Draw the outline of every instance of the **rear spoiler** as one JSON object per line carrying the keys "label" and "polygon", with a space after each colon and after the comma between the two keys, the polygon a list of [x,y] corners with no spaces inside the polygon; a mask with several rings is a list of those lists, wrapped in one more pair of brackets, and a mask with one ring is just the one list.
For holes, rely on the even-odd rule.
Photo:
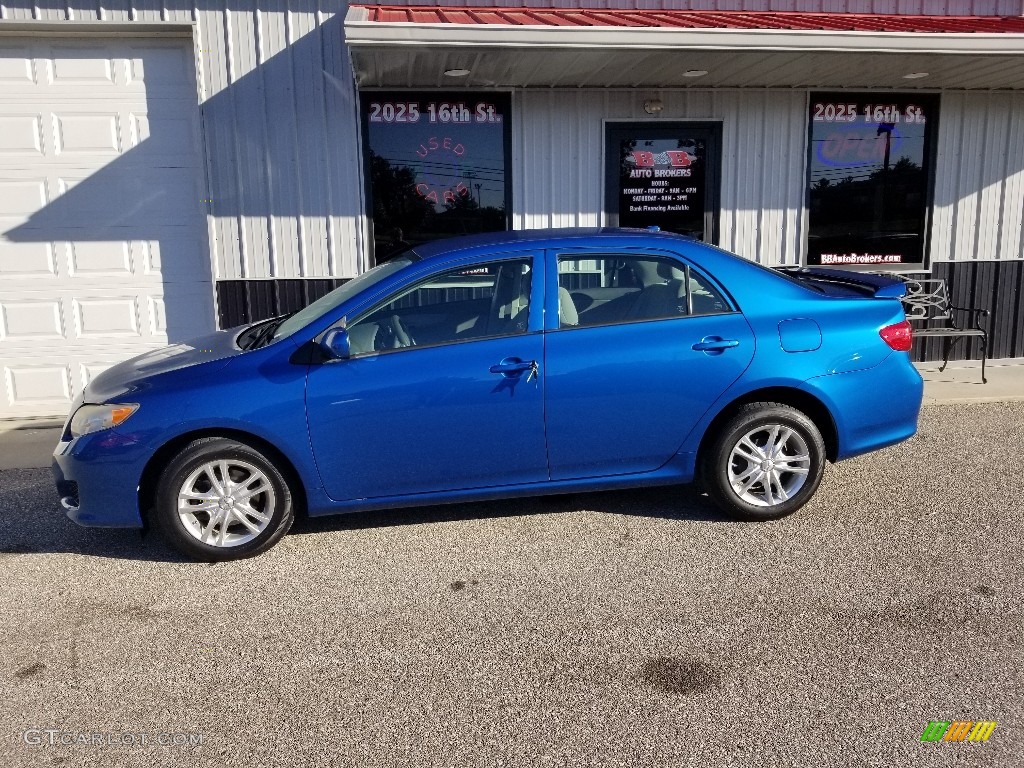
{"label": "rear spoiler", "polygon": [[907,292],[906,282],[897,277],[867,272],[854,272],[846,270],[812,267],[777,267],[776,270],[798,280],[831,284],[858,291],[877,298],[887,298],[900,299],[906,296]]}

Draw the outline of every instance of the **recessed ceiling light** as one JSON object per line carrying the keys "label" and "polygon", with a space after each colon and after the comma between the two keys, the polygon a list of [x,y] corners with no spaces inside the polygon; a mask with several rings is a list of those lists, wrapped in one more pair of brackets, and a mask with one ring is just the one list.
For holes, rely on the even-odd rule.
{"label": "recessed ceiling light", "polygon": [[913,80],[914,79],[920,79],[929,76],[929,72],[914,72],[903,75],[903,79]]}
{"label": "recessed ceiling light", "polygon": [[444,71],[443,75],[450,77],[464,77],[469,75],[471,71],[469,69],[459,68],[451,69]]}
{"label": "recessed ceiling light", "polygon": [[704,76],[708,74],[708,70],[692,69],[693,70],[688,70],[683,73],[683,77],[693,78],[700,77]]}

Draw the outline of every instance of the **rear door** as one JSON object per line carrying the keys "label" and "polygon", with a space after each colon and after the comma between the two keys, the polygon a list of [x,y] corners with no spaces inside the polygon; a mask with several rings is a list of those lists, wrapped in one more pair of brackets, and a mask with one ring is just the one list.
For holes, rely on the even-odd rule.
{"label": "rear door", "polygon": [[[545,354],[546,420],[550,469],[553,480],[648,472],[659,468],[677,452],[687,434],[717,398],[738,379],[753,358],[754,336],[747,322],[713,280],[670,254],[568,250],[549,254],[548,284],[556,287],[549,302]],[[599,301],[606,295],[616,295],[609,301]]]}

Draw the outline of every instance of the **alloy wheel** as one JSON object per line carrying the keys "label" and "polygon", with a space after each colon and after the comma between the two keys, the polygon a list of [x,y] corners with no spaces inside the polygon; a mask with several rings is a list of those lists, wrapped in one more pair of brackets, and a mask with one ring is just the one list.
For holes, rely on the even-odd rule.
{"label": "alloy wheel", "polygon": [[261,534],[270,525],[276,505],[274,486],[265,473],[251,463],[237,459],[207,461],[190,473],[180,487],[177,497],[177,512],[185,530],[199,542],[216,547],[236,547],[251,541]]}
{"label": "alloy wheel", "polygon": [[732,448],[729,459],[728,480],[733,492],[743,501],[751,505],[761,507],[771,507],[781,504],[796,495],[806,483],[811,465],[811,457],[807,442],[798,431],[789,426],[777,423],[759,426],[743,435]]}

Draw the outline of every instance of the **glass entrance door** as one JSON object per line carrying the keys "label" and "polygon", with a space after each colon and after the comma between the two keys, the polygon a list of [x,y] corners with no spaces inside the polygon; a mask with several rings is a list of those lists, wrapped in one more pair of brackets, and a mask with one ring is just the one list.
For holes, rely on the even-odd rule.
{"label": "glass entrance door", "polygon": [[662,230],[685,234],[710,243],[716,243],[719,202],[721,127],[718,123],[660,122],[610,123],[606,125],[606,208],[609,226],[644,228],[658,225]]}

